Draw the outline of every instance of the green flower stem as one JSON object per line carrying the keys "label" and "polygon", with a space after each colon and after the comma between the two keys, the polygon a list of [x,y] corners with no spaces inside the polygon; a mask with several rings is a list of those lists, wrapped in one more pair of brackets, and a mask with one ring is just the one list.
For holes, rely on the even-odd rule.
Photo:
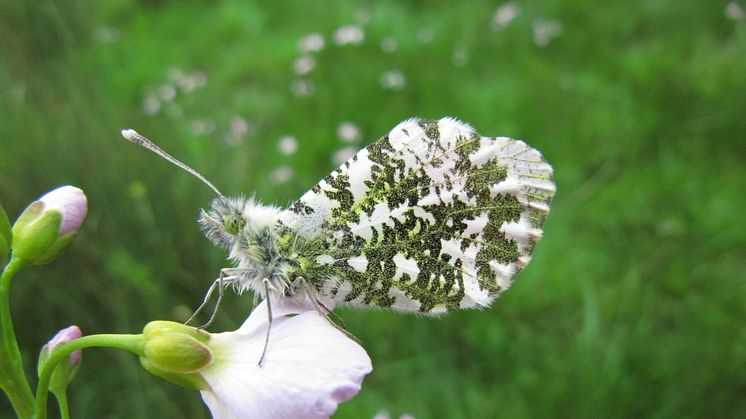
{"label": "green flower stem", "polygon": [[40,371],[35,404],[35,419],[45,419],[47,411],[47,403],[49,382],[52,374],[55,368],[60,362],[68,357],[73,351],[93,347],[109,347],[127,350],[142,357],[144,340],[142,335],[120,334],[100,334],[94,335],[84,336],[59,346],[52,352]]}
{"label": "green flower stem", "polygon": [[66,390],[58,393],[55,393],[55,397],[57,400],[60,412],[61,419],[70,419],[69,411],[69,407],[67,394]]}
{"label": "green flower stem", "polygon": [[10,306],[10,285],[14,276],[23,266],[23,262],[16,258],[11,258],[0,277],[0,326],[2,330],[2,342],[0,342],[0,385],[10,400],[16,413],[19,418],[30,418],[33,411],[34,400],[32,391],[23,370],[23,364],[12,321]]}

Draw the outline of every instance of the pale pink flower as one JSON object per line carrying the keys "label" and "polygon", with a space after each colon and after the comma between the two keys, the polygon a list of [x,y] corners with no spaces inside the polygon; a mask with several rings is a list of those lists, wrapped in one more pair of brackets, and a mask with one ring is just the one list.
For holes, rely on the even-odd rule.
{"label": "pale pink flower", "polygon": [[268,326],[266,302],[262,302],[251,314],[244,324],[236,331],[211,335],[209,343],[214,362],[199,372],[209,387],[200,393],[214,418],[327,418],[336,412],[338,404],[350,399],[359,392],[364,376],[372,371],[371,361],[364,349],[335,327],[321,314],[313,308],[274,304],[269,345],[261,367],[258,362],[264,347],[265,334]]}
{"label": "pale pink flower", "polygon": [[77,231],[80,227],[87,214],[87,200],[86,196],[82,190],[73,186],[67,185],[55,189],[42,196],[39,200],[44,204],[44,211],[59,211],[63,217],[60,226],[59,234],[64,235],[70,232]]}

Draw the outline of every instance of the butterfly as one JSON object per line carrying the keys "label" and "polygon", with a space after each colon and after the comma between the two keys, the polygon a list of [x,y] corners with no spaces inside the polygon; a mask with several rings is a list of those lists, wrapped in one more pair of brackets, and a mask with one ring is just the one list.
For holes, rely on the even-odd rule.
{"label": "butterfly", "polygon": [[[512,284],[514,276],[529,263],[556,188],[552,180],[553,170],[538,151],[513,138],[481,136],[469,125],[449,117],[436,120],[413,118],[401,122],[386,135],[360,151],[285,209],[260,203],[256,198],[227,198],[203,178],[218,193],[208,209],[202,211],[198,220],[207,238],[226,249],[235,266],[221,271],[220,286],[232,285],[239,291],[251,290],[261,297],[283,302],[303,294],[326,304],[388,308],[399,311],[438,315],[452,310],[487,307]],[[148,141],[133,131],[123,133],[126,139]]]}

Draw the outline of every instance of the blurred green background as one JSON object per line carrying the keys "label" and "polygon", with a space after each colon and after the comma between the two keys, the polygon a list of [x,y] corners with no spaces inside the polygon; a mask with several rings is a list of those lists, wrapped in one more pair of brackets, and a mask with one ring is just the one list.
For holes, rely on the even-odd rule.
{"label": "blurred green background", "polygon": [[[363,342],[375,365],[359,396],[339,407],[339,418],[369,418],[386,412],[394,419],[407,412],[417,418],[650,417],[743,417],[746,412],[746,113],[746,22],[743,2],[658,0],[625,2],[575,0],[438,2],[258,1],[2,1],[0,9],[0,198],[11,218],[45,191],[68,182],[87,191],[90,213],[76,243],[54,264],[22,272],[14,283],[12,307],[29,372],[33,371],[38,349],[59,329],[75,323],[87,333],[134,333],[152,319],[184,320],[225,262],[225,254],[204,239],[196,223],[198,209],[209,204],[211,192],[194,179],[151,154],[120,139],[119,129],[134,127],[207,176],[229,195],[256,193],[264,202],[287,205],[336,167],[337,161],[377,138],[407,117],[458,116],[485,134],[524,138],[555,166],[558,194],[533,261],[510,290],[490,310],[455,313],[435,319],[378,311],[339,310],[349,330]],[[70,392],[74,418],[209,417],[197,393],[175,387],[142,371],[135,356],[112,350],[89,350]],[[246,317],[251,296],[230,296],[212,330],[233,330]],[[0,416],[11,417],[9,402],[1,400]]]}

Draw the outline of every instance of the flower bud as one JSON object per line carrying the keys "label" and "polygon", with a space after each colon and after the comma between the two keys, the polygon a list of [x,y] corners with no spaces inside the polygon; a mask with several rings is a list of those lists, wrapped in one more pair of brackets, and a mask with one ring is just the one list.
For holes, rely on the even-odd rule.
{"label": "flower bud", "polygon": [[82,190],[72,186],[63,186],[49,192],[28,206],[16,221],[12,228],[13,256],[27,263],[44,264],[49,262],[64,248],[73,240],[87,213],[87,199]]}
{"label": "flower bud", "polygon": [[204,389],[206,384],[198,372],[203,368],[211,364],[213,359],[211,351],[206,344],[209,339],[209,334],[193,327],[170,321],[153,321],[146,325],[143,331],[144,344],[141,359],[141,364],[148,372],[179,385],[193,389]]}
{"label": "flower bud", "polygon": [[10,223],[6,213],[5,212],[1,205],[0,208],[0,269],[4,265],[7,260],[9,253],[12,241],[12,235]]}
{"label": "flower bud", "polygon": [[[82,350],[75,350],[65,360],[61,361],[52,374],[49,384],[49,389],[55,394],[66,389],[67,385],[72,381],[79,368],[82,355]],[[54,350],[62,344],[70,342],[81,337],[82,333],[78,326],[73,326],[60,330],[47,344],[43,346],[39,357],[38,370],[40,372]]]}

